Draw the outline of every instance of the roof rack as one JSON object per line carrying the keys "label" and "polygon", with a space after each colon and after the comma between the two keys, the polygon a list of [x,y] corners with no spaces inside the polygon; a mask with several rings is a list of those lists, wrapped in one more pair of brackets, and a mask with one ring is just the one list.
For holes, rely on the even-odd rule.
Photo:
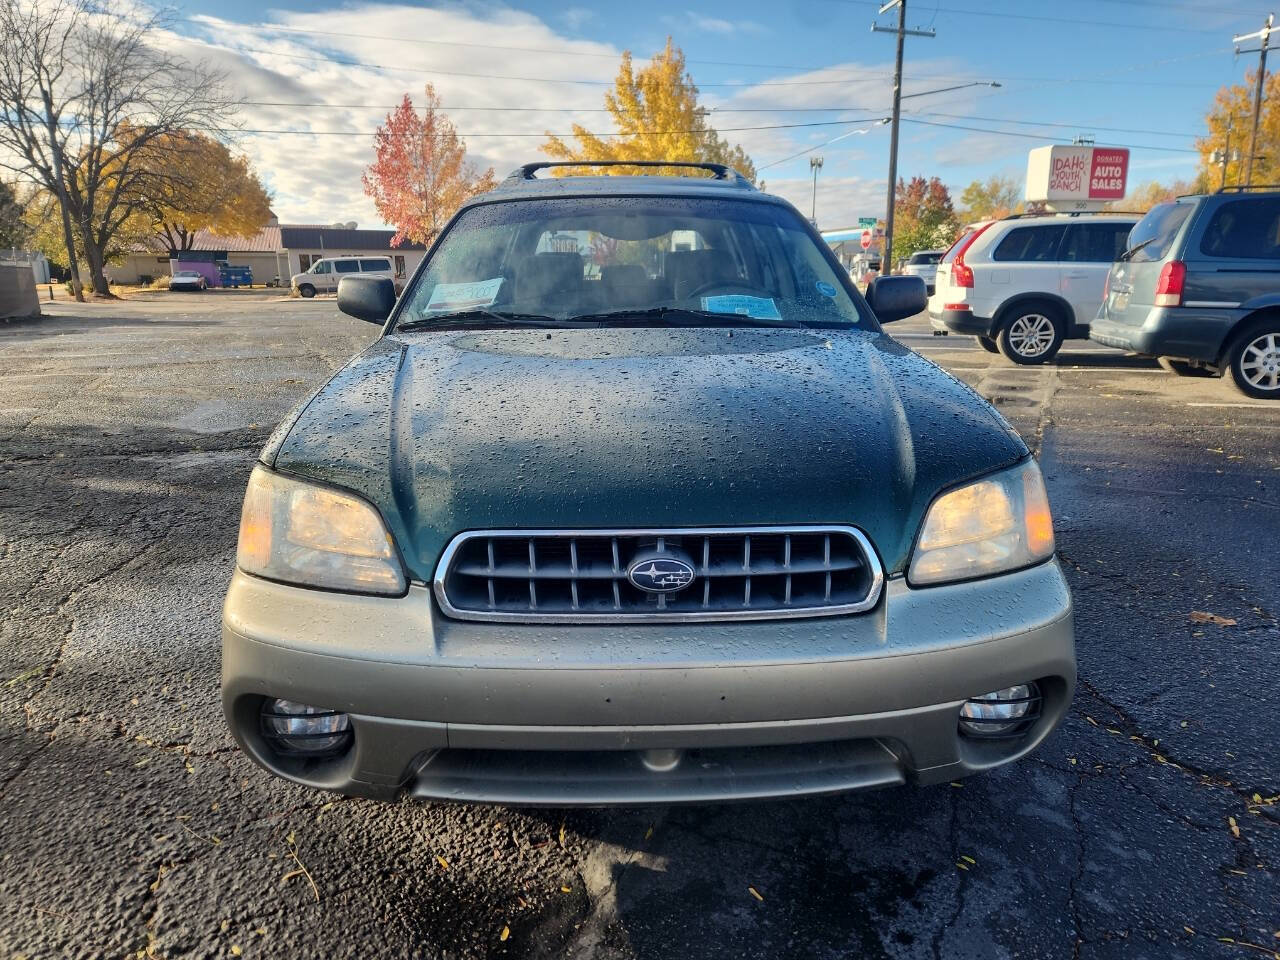
{"label": "roof rack", "polygon": [[676,167],[706,170],[714,174],[714,179],[724,181],[733,181],[735,186],[750,189],[755,189],[748,180],[730,166],[718,163],[693,161],[644,160],[622,161],[610,160],[608,161],[543,161],[524,164],[507,176],[506,180],[533,180],[538,170],[556,167],[611,167],[618,166],[656,168],[667,167]]}
{"label": "roof rack", "polygon": [[1041,213],[1031,213],[1011,214],[999,219],[1004,220],[1013,220],[1032,217],[1050,217],[1054,216],[1073,217],[1092,215],[1131,215],[1142,216],[1142,212],[1136,211],[1112,210],[1089,210],[1085,211],[1048,211]]}
{"label": "roof rack", "polygon": [[1224,186],[1214,192],[1220,194],[1227,193],[1242,193],[1252,191],[1267,191],[1269,192],[1280,191],[1280,184],[1259,184],[1255,185],[1246,185]]}

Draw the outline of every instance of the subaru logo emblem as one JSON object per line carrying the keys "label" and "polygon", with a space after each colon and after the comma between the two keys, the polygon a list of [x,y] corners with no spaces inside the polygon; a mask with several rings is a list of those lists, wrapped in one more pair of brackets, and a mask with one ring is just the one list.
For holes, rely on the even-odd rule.
{"label": "subaru logo emblem", "polygon": [[637,588],[648,593],[661,594],[673,593],[689,586],[695,578],[695,570],[690,564],[670,556],[643,557],[632,564],[627,571],[628,581]]}

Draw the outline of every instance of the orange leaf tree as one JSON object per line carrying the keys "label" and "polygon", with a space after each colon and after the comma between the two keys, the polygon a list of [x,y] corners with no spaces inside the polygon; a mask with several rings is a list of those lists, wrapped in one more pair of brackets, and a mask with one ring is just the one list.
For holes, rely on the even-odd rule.
{"label": "orange leaf tree", "polygon": [[427,243],[469,197],[492,188],[495,180],[492,167],[480,174],[466,159],[465,142],[459,137],[453,124],[439,108],[440,100],[430,83],[425,87],[425,110],[419,115],[408,94],[377,130],[374,140],[375,158],[362,177],[365,191],[373,200],[377,211],[384,221],[396,228],[393,247],[406,242]]}

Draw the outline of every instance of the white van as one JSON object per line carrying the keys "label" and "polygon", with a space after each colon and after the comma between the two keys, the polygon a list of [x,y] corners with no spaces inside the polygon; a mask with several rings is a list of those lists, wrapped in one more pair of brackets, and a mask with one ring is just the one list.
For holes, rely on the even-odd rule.
{"label": "white van", "polygon": [[304,298],[314,297],[317,293],[336,292],[340,279],[346,275],[356,274],[364,276],[384,277],[396,283],[396,275],[390,256],[344,256],[319,259],[306,272],[293,275],[291,279],[291,288],[297,291]]}

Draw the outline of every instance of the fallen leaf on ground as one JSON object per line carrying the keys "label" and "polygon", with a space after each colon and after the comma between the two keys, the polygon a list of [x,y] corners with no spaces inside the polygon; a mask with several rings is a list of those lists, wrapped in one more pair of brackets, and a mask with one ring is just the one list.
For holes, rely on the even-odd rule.
{"label": "fallen leaf on ground", "polygon": [[764,899],[762,895],[758,892],[754,886],[749,885],[747,889],[752,896],[759,901],[763,902]]}
{"label": "fallen leaf on ground", "polygon": [[1240,830],[1234,817],[1228,817],[1228,821],[1232,835],[1238,839],[1240,836]]}
{"label": "fallen leaf on ground", "polygon": [[505,942],[509,938],[510,934],[509,926],[504,925],[500,933],[499,938],[501,942]]}
{"label": "fallen leaf on ground", "polygon": [[442,856],[436,854],[436,860],[445,871],[449,870],[449,864],[447,860]]}
{"label": "fallen leaf on ground", "polygon": [[1221,616],[1210,612],[1202,611],[1191,611],[1189,615],[1189,620],[1194,623],[1210,623],[1218,625],[1222,627],[1237,625],[1236,619]]}

